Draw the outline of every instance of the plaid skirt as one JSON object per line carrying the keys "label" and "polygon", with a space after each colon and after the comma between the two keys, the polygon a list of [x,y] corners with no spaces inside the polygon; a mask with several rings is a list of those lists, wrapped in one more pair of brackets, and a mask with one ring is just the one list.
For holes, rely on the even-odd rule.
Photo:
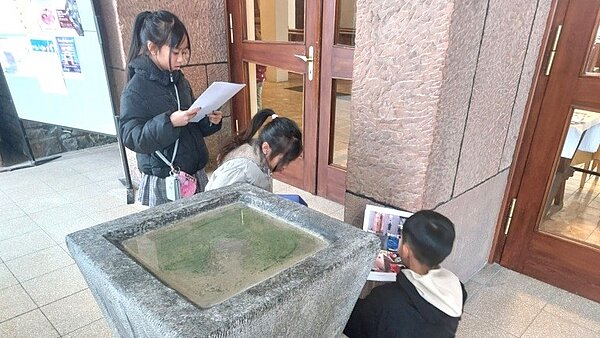
{"label": "plaid skirt", "polygon": [[[167,197],[165,179],[142,173],[138,191],[138,201],[143,205],[150,206],[154,206],[166,203],[171,201]],[[208,178],[204,168],[195,173],[197,185],[196,193],[203,192],[208,182]]]}

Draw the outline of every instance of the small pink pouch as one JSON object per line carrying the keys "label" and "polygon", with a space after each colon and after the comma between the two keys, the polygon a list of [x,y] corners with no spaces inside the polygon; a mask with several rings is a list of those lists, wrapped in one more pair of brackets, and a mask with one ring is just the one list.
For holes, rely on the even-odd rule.
{"label": "small pink pouch", "polygon": [[181,197],[189,197],[194,195],[196,191],[197,187],[196,178],[182,171],[180,171],[178,175],[179,177],[180,189],[180,193]]}

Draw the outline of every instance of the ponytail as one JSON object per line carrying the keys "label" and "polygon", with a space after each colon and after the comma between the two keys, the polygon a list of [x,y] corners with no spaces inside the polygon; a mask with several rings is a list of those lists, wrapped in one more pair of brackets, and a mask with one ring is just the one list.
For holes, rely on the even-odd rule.
{"label": "ponytail", "polygon": [[132,36],[128,56],[127,62],[128,64],[134,59],[142,53],[143,48],[147,48],[145,46],[146,41],[143,41],[141,34],[146,18],[150,16],[153,13],[149,11],[145,11],[140,13],[136,16],[133,28]]}
{"label": "ponytail", "polygon": [[251,122],[251,126],[241,133],[233,138],[233,141],[223,147],[217,157],[217,161],[219,165],[220,165],[227,154],[238,147],[242,145],[250,142],[256,133],[268,118],[277,114],[272,110],[267,108],[261,110],[252,118]]}

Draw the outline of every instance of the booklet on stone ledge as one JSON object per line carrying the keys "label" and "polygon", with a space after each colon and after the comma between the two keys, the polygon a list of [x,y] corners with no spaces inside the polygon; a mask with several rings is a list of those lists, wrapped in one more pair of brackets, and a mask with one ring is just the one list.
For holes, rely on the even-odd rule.
{"label": "booklet on stone ledge", "polygon": [[401,263],[399,255],[397,254],[401,239],[402,227],[406,219],[412,215],[412,213],[388,208],[371,205],[367,205],[365,211],[363,225],[363,230],[369,232],[376,234],[379,238],[381,243],[380,251],[373,264],[368,280],[375,281],[382,281],[391,282],[396,280],[396,275],[400,269]]}

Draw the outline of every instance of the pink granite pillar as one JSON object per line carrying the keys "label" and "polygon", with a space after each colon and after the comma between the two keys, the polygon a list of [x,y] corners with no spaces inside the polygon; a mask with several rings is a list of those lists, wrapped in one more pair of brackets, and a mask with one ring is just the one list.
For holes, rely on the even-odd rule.
{"label": "pink granite pillar", "polygon": [[365,204],[384,205],[405,210],[436,209],[450,217],[456,225],[457,235],[454,251],[445,264],[466,280],[486,263],[491,246],[510,166],[547,20],[551,1],[521,0],[496,1],[460,0],[389,1],[359,0],[357,4],[357,26],[352,97],[352,125],[349,149],[345,220],[355,225],[361,225]]}

